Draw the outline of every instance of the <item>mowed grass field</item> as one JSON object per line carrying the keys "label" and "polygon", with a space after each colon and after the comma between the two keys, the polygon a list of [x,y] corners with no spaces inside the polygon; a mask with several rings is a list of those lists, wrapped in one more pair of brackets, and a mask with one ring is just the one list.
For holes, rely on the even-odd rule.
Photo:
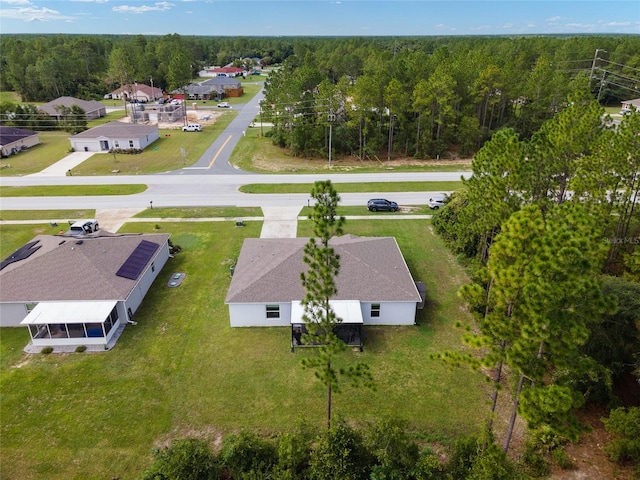
{"label": "mowed grass field", "polygon": [[[173,242],[184,250],[167,263],[136,315],[137,325],[128,325],[114,350],[100,354],[26,355],[21,351],[30,338],[25,328],[0,328],[0,401],[1,431],[0,458],[3,479],[39,479],[136,478],[150,462],[150,450],[175,438],[199,436],[213,442],[226,433],[245,428],[269,434],[288,430],[302,416],[320,428],[325,422],[325,392],[312,373],[299,367],[300,358],[315,353],[310,349],[291,353],[289,328],[253,328],[231,329],[224,300],[230,280],[230,266],[236,261],[244,237],[259,237],[261,222],[248,222],[241,228],[232,223],[160,223],[128,223],[121,231],[171,232]],[[377,222],[348,220],[344,232],[361,235],[395,236],[415,279],[426,282],[428,295],[427,308],[418,315],[418,326],[366,328],[365,352],[347,351],[338,360],[343,366],[359,359],[369,363],[378,388],[374,391],[343,386],[342,393],[334,395],[333,413],[357,423],[388,415],[406,420],[413,434],[420,440],[447,443],[458,435],[479,430],[487,415],[485,383],[478,374],[452,369],[429,357],[440,350],[460,348],[460,331],[454,328],[455,321],[468,319],[455,293],[466,277],[425,220],[387,220]],[[13,250],[46,227],[1,225],[3,249]],[[164,286],[174,272],[187,272],[186,281],[177,289]],[[299,236],[310,234],[309,221],[299,222]]]}

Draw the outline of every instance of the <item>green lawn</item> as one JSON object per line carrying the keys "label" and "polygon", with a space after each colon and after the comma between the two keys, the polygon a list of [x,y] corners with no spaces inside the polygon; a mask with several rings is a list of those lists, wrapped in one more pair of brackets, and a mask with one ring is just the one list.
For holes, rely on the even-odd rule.
{"label": "green lawn", "polygon": [[0,159],[0,176],[20,176],[38,172],[48,167],[54,163],[60,160],[70,153],[71,144],[68,139],[70,133],[55,131],[57,132],[45,131],[39,133],[40,144],[33,147],[25,151],[9,157]]}
{"label": "green lawn", "polygon": [[[462,182],[450,181],[421,181],[419,182],[402,182],[384,183],[380,182],[364,183],[335,183],[334,187],[338,193],[379,192],[411,192],[434,191],[453,191],[462,188]],[[257,194],[272,193],[307,193],[311,191],[314,185],[310,184],[282,183],[284,184],[250,184],[244,185],[239,188],[240,192]]]}
{"label": "green lawn", "polygon": [[27,197],[50,196],[92,196],[115,195],[129,195],[143,192],[148,188],[143,184],[119,184],[114,185],[70,185],[62,187],[60,186],[28,186],[22,187],[0,186],[0,197]]}
{"label": "green lawn", "polygon": [[340,157],[332,160],[332,167],[328,167],[328,158],[317,158],[295,157],[286,150],[273,145],[271,139],[265,136],[270,129],[264,126],[262,134],[259,124],[246,130],[246,136],[240,139],[230,158],[230,163],[243,170],[260,173],[299,174],[340,173],[375,173],[391,171],[397,172],[408,171],[463,171],[470,170],[470,161],[443,161],[415,160],[404,162],[400,164],[390,164],[383,160],[360,160],[354,157]]}
{"label": "green lawn", "polygon": [[66,218],[70,219],[75,218],[95,218],[95,210],[91,209],[92,210],[0,210],[0,220],[28,220],[33,219],[37,220],[44,219],[61,219]]}
{"label": "green lawn", "polygon": [[223,217],[259,217],[263,216],[261,207],[161,207],[159,208],[147,209],[135,215],[136,218],[200,218]]}
{"label": "green lawn", "polygon": [[[250,222],[242,229],[230,222],[216,223],[162,223],[160,232],[172,232],[172,240],[184,250],[166,265],[136,315],[137,325],[128,326],[114,350],[100,354],[24,355],[21,350],[29,338],[25,329],[4,328],[0,332],[1,443],[0,450],[3,478],[58,479],[135,478],[149,462],[151,449],[178,437],[199,436],[213,441],[218,435],[245,427],[266,433],[288,430],[301,415],[318,426],[324,423],[324,390],[309,371],[300,369],[299,359],[315,353],[309,349],[290,354],[288,328],[230,328],[227,309],[223,302],[229,283],[229,267],[237,258],[244,236],[257,237],[262,223]],[[406,420],[417,438],[448,443],[454,436],[479,430],[486,416],[485,385],[479,375],[447,368],[429,357],[438,350],[460,348],[459,331],[453,328],[454,321],[466,318],[455,293],[465,276],[439,239],[433,236],[428,221],[347,222],[345,233],[395,236],[416,279],[426,281],[429,307],[419,315],[419,326],[367,328],[364,353],[346,351],[339,361],[345,365],[359,358],[370,364],[378,390],[354,390],[345,384],[343,393],[334,395],[334,413],[358,422],[388,414]],[[173,272],[187,272],[186,280],[179,289],[164,287]],[[155,231],[154,223],[125,225],[124,231]],[[14,226],[0,226],[3,243]],[[14,234],[10,241],[16,249],[23,241]],[[300,222],[302,235],[310,230],[309,222]]]}

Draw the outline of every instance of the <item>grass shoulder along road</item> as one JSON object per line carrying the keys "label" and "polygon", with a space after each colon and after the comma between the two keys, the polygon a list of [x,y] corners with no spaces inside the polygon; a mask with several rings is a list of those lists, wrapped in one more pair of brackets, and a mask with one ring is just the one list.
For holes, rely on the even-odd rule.
{"label": "grass shoulder along road", "polygon": [[260,128],[259,124],[246,130],[246,135],[240,139],[230,158],[230,163],[240,169],[256,173],[299,174],[354,173],[402,172],[431,171],[471,171],[471,161],[467,159],[459,160],[422,160],[410,158],[400,158],[389,161],[378,159],[369,159],[361,160],[356,157],[344,157],[340,156],[332,160],[332,166],[329,167],[327,158],[318,158],[298,157],[291,154],[288,150],[275,146],[270,138],[266,136],[271,128],[267,127]]}
{"label": "grass shoulder along road", "polygon": [[[136,315],[137,325],[128,325],[114,350],[100,354],[28,355],[21,352],[29,337],[25,328],[0,329],[0,406],[2,410],[0,457],[4,477],[55,480],[73,478],[137,478],[150,460],[151,450],[176,438],[197,437],[213,442],[226,433],[246,428],[266,434],[288,431],[302,413],[310,423],[323,426],[325,415],[325,392],[312,373],[300,368],[300,359],[315,352],[306,350],[290,354],[288,328],[231,328],[224,299],[230,280],[230,266],[236,262],[244,237],[258,237],[262,222],[250,222],[238,229],[232,222],[210,223],[159,223],[126,224],[121,232],[168,232],[183,250],[167,263]],[[466,277],[439,239],[432,234],[429,221],[391,220],[382,222],[350,221],[345,225],[345,234],[395,236],[415,279],[427,284],[427,308],[419,313],[417,326],[365,328],[366,338],[364,352],[345,351],[338,360],[344,367],[361,360],[369,364],[378,388],[374,391],[343,386],[343,392],[334,396],[333,412],[359,424],[386,415],[406,419],[410,433],[422,441],[434,441],[447,444],[460,435],[479,431],[486,417],[486,386],[480,375],[463,370],[454,370],[429,356],[444,349],[461,349],[460,332],[453,324],[469,320],[455,293]],[[188,273],[180,288],[170,289],[165,285],[175,271]],[[299,222],[300,235],[310,234],[310,222]],[[7,228],[26,228],[2,225],[0,231],[4,240]],[[23,237],[29,240],[34,231],[30,230]]]}
{"label": "grass shoulder along road", "polygon": [[66,218],[70,219],[93,218],[95,217],[95,210],[91,209],[86,209],[84,210],[0,210],[0,220],[4,221],[19,220],[36,220],[59,219]]}
{"label": "grass shoulder along road", "polygon": [[33,186],[16,187],[8,186],[0,186],[0,197],[29,197],[52,196],[95,196],[128,195],[137,194],[145,191],[148,187],[143,184],[123,184],[121,185],[95,185]]}
{"label": "grass shoulder along road", "polygon": [[[388,182],[348,183],[332,183],[338,193],[384,192],[391,192],[454,191],[462,188],[463,184],[461,181],[422,181],[418,182]],[[244,193],[260,194],[279,193],[308,193],[314,188],[312,184],[281,183],[283,184],[249,184],[241,186],[239,190]]]}

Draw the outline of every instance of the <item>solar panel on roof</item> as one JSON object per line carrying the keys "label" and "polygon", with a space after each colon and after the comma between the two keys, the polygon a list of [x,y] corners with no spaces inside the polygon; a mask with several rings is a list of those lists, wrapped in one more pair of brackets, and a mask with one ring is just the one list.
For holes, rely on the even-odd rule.
{"label": "solar panel on roof", "polygon": [[117,276],[133,280],[137,280],[144,268],[160,246],[156,243],[144,240],[142,240],[116,273]]}
{"label": "solar panel on roof", "polygon": [[23,260],[27,258],[37,251],[42,245],[35,246],[40,240],[35,240],[37,241],[30,242],[21,247],[6,258],[0,263],[0,270],[13,263]]}

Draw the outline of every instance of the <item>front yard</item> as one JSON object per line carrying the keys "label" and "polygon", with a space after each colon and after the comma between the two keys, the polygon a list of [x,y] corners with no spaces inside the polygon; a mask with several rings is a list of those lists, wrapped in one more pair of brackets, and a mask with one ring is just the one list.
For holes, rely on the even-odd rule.
{"label": "front yard", "polygon": [[[324,424],[324,390],[309,371],[301,370],[299,359],[314,352],[307,350],[290,353],[288,328],[230,329],[227,308],[223,303],[230,280],[230,267],[237,258],[244,236],[259,237],[261,222],[248,222],[241,228],[232,223],[160,223],[128,223],[121,231],[171,232],[173,243],[183,247],[183,251],[167,263],[136,316],[137,325],[128,325],[114,350],[102,354],[28,355],[21,352],[29,337],[26,329],[0,329],[1,447],[2,478],[13,479],[135,478],[148,464],[151,449],[178,437],[197,436],[214,441],[227,432],[248,428],[267,434],[288,429],[300,416],[317,425]],[[388,220],[379,222],[348,221],[345,234],[395,236],[415,278],[426,282],[428,294],[427,309],[420,313],[417,327],[367,327],[364,353],[347,351],[339,361],[347,363],[358,357],[369,363],[378,389],[374,391],[343,386],[343,393],[334,395],[334,413],[357,423],[387,414],[407,420],[419,440],[446,443],[458,435],[478,430],[486,417],[484,381],[477,375],[461,370],[453,370],[430,358],[431,352],[460,348],[460,332],[453,327],[457,320],[466,320],[466,313],[461,309],[455,292],[466,276],[424,220]],[[47,231],[47,227],[0,226],[3,243],[12,242],[10,252],[32,237],[34,227]],[[169,289],[165,285],[173,272],[188,273],[181,288]],[[309,234],[309,222],[299,222],[299,235]]]}

